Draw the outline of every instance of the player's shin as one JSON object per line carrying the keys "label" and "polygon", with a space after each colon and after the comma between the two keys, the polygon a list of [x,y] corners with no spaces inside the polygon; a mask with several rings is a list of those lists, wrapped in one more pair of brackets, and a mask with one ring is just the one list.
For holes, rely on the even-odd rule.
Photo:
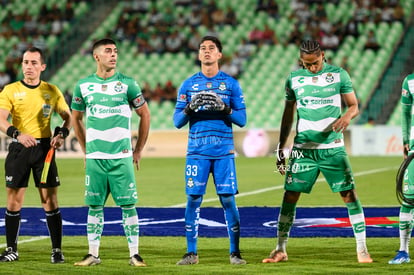
{"label": "player's shin", "polygon": [[239,246],[240,236],[240,218],[238,210],[235,201],[235,197],[232,195],[219,195],[220,201],[224,209],[224,211],[230,242],[230,253],[235,252],[240,252]]}
{"label": "player's shin", "polygon": [[399,251],[404,251],[409,252],[409,244],[410,242],[413,225],[412,218],[413,220],[413,208],[402,205],[400,209],[399,218],[399,229],[400,243],[400,247]]}
{"label": "player's shin", "polygon": [[346,206],[348,210],[348,211],[350,222],[351,223],[356,240],[357,246],[357,251],[365,251],[367,250],[366,245],[366,229],[364,213],[361,204],[359,200],[354,201],[356,202],[346,203]]}
{"label": "player's shin", "polygon": [[282,204],[279,215],[278,224],[278,241],[276,249],[277,251],[281,251],[286,252],[286,247],[288,240],[291,228],[293,224],[295,218],[296,210],[296,203],[289,203],[284,201]]}
{"label": "player's shin", "polygon": [[87,231],[89,247],[89,254],[93,255],[93,256],[97,257],[99,256],[99,252],[100,242],[102,234],[103,228],[104,223],[103,206],[90,206],[89,208],[87,220]]}
{"label": "player's shin", "polygon": [[188,195],[187,200],[187,205],[185,213],[185,226],[186,232],[187,248],[187,252],[193,252],[197,254],[197,245],[198,233],[198,229],[200,214],[200,208],[202,200],[202,195]]}
{"label": "player's shin", "polygon": [[139,230],[138,217],[136,209],[134,205],[127,205],[121,207],[122,211],[122,216],[124,232],[128,242],[128,246],[130,251],[130,257],[134,256],[135,254],[139,254],[138,245],[139,247]]}
{"label": "player's shin", "polygon": [[47,225],[50,235],[52,244],[52,248],[61,248],[62,238],[62,217],[59,208],[56,209],[51,211],[45,211],[46,217]]}

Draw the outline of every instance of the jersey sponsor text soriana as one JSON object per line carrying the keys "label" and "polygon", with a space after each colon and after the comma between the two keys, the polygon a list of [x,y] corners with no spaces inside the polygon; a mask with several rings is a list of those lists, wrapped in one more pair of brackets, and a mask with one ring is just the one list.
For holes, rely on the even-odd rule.
{"label": "jersey sponsor text soriana", "polygon": [[52,133],[50,128],[51,116],[53,112],[61,113],[70,109],[66,102],[62,93],[57,86],[43,81],[42,80],[38,86],[32,86],[24,84],[21,80],[13,83],[6,85],[0,95],[0,108],[8,110],[12,117],[12,124],[22,132],[22,133],[30,135],[35,138],[46,138],[51,137]]}
{"label": "jersey sponsor text soriana", "polygon": [[343,133],[337,133],[332,130],[332,125],[341,115],[341,94],[344,94],[353,92],[352,83],[348,73],[340,67],[330,65],[325,63],[322,70],[314,75],[306,69],[300,69],[291,73],[286,81],[285,89],[286,91],[286,100],[295,100],[297,104],[297,112],[298,118],[296,128],[297,133],[294,140],[294,146],[299,148],[310,149],[324,149],[344,146]]}
{"label": "jersey sponsor text soriana", "polygon": [[145,102],[142,96],[141,90],[135,80],[120,73],[116,72],[111,78],[103,79],[94,74],[78,81],[74,91],[71,105],[72,109],[83,112],[86,111],[86,158],[91,159],[115,159],[124,158],[132,156],[131,131],[131,105],[137,109]]}

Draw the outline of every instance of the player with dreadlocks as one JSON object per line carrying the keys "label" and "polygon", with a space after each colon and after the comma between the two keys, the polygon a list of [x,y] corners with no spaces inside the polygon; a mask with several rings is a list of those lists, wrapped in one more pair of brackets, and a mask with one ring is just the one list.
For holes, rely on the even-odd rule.
{"label": "player with dreadlocks", "polygon": [[399,227],[400,247],[395,257],[389,261],[389,264],[401,264],[410,262],[409,250],[409,246],[413,225],[414,201],[414,169],[412,159],[414,156],[413,152],[414,148],[414,139],[412,135],[414,126],[413,121],[413,115],[412,110],[414,94],[414,74],[409,74],[404,80],[402,86],[402,94],[401,98],[402,110],[402,133],[404,149],[403,153],[405,159],[398,172],[397,177],[396,192],[401,204],[399,215]]}
{"label": "player with dreadlocks", "polygon": [[[301,193],[310,193],[321,171],[332,191],[339,193],[347,208],[350,221],[356,240],[358,263],[372,263],[366,244],[366,230],[364,212],[355,190],[355,184],[349,160],[345,150],[343,132],[358,113],[358,105],[349,74],[343,69],[324,62],[325,57],[324,52],[317,41],[304,41],[300,47],[300,58],[304,68],[290,73],[285,86],[285,107],[280,128],[279,147],[284,149],[294,120],[295,109],[297,114],[296,134],[288,164],[285,163],[285,156],[282,149],[277,151],[277,159],[276,164],[278,171],[285,176],[285,191],[278,219],[278,239],[276,247],[262,263],[275,263],[288,260],[286,248],[290,231],[294,222],[296,206]],[[341,104],[341,98],[346,104],[347,110],[342,113]]]}

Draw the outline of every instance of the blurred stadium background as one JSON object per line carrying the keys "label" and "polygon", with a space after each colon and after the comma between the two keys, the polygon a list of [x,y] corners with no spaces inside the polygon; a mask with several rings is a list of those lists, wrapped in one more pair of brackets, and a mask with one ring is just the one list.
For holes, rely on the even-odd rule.
{"label": "blurred stadium background", "polygon": [[[190,48],[196,39],[209,33],[218,35],[224,46],[224,67],[240,81],[245,94],[249,119],[247,128],[279,129],[282,112],[284,93],[283,84],[288,73],[298,66],[298,40],[316,38],[325,46],[328,62],[346,68],[351,75],[361,108],[361,113],[353,124],[364,124],[372,117],[376,124],[399,125],[400,114],[398,110],[401,85],[403,78],[414,70],[414,55],[413,0],[338,0],[332,1],[308,0],[276,0],[272,1],[252,0],[137,0],[133,1],[105,0],[86,1],[82,0],[19,0],[12,1],[2,0],[0,12],[1,31],[0,36],[0,69],[2,76],[9,74],[15,79],[20,77],[19,53],[30,44],[45,48],[48,56],[48,68],[44,74],[44,79],[56,85],[70,96],[77,80],[94,72],[95,68],[90,52],[91,45],[96,38],[111,37],[118,42],[119,54],[118,70],[135,78],[146,91],[152,113],[152,130],[174,129],[171,118],[175,100],[157,95],[157,84],[161,88],[167,84],[177,88],[184,79],[199,70],[194,49]],[[175,48],[164,47],[168,40],[179,45]],[[254,35],[259,35],[258,40],[250,40]],[[367,42],[378,43],[373,46]]]}

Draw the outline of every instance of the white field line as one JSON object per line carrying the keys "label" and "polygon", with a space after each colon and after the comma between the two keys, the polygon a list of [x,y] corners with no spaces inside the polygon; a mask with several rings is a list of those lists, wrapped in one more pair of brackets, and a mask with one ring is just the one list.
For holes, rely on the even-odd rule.
{"label": "white field line", "polygon": [[[240,193],[235,196],[239,197],[242,197],[247,196],[254,195],[274,190],[284,189],[284,185],[278,185],[276,186],[270,187],[256,190],[248,192]],[[398,167],[386,167],[384,168],[375,169],[371,170],[363,171],[356,173],[354,173],[354,177],[363,176],[378,173],[385,172],[391,170],[397,171]],[[213,197],[215,198],[203,199],[203,202],[209,202],[218,201],[218,197]],[[185,207],[187,203],[181,203],[183,204],[179,204],[168,206],[171,207]],[[326,178],[321,178],[316,181],[318,182],[324,182]]]}
{"label": "white field line", "polygon": [[[50,237],[48,236],[36,236],[38,237],[34,237],[26,240],[19,241],[18,244],[26,243],[35,241],[42,240]],[[4,248],[8,245],[6,244],[0,244],[0,248]]]}
{"label": "white field line", "polygon": [[[241,197],[253,195],[269,191],[283,189],[283,185],[279,185],[277,186],[260,189],[254,191],[241,193],[237,195],[237,197]],[[356,173],[354,173],[355,178],[356,177],[361,176],[378,173],[385,172],[385,171],[394,170],[398,169],[398,167],[389,167],[387,168],[382,168],[364,171]],[[49,238],[49,236],[39,236],[37,237],[32,238],[25,240],[19,241],[19,244],[25,243],[32,242],[45,239],[45,238]],[[217,197],[214,198],[204,199],[203,202],[207,202],[218,201]],[[187,203],[183,203],[183,204],[172,205],[168,207],[185,207]],[[4,248],[8,245],[6,244],[0,244],[0,248]],[[324,180],[326,179],[322,178],[317,180],[317,182],[321,182],[326,181]]]}

